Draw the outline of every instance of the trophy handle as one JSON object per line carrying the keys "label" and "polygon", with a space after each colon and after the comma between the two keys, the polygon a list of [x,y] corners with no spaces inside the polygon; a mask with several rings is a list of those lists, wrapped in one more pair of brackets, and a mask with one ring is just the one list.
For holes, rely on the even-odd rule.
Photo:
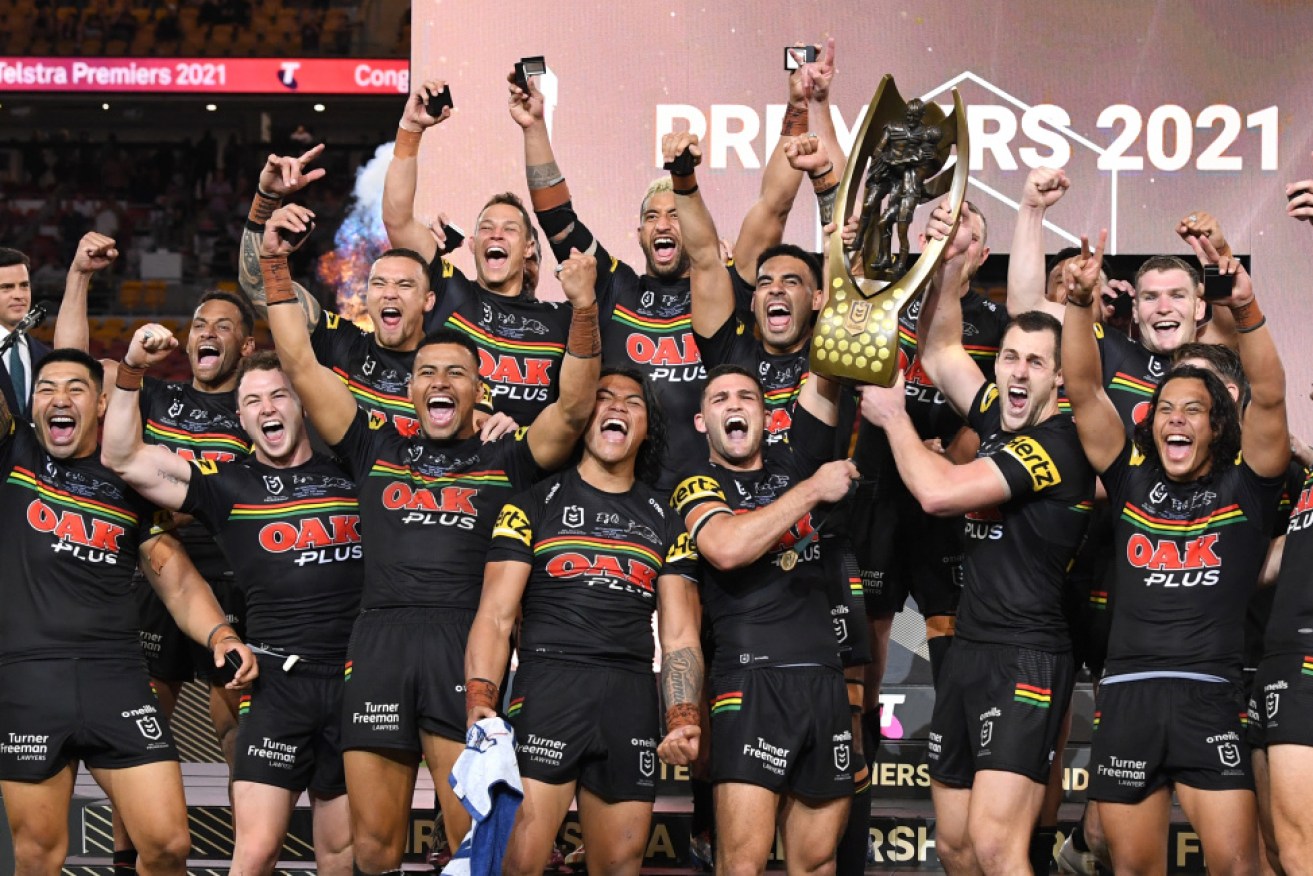
{"label": "trophy handle", "polygon": [[[941,262],[949,240],[929,240],[919,258],[906,273],[893,281],[853,277],[840,233],[832,234],[827,247],[828,302],[813,338],[811,353],[811,369],[848,383],[894,384],[898,367],[897,344],[899,315],[919,295]],[[879,132],[889,122],[901,117],[906,107],[890,75],[884,75],[872,99],[858,135],[857,146],[848,163],[836,196],[837,228],[842,229],[855,208],[863,170],[873,158]],[[956,229],[965,197],[968,175],[969,138],[965,109],[958,89],[952,89],[954,110],[946,116],[935,103],[925,105],[924,123],[940,125],[943,135],[936,152],[946,162],[953,147],[957,146],[957,158],[950,174],[946,168],[925,184],[937,195],[948,190],[951,226]],[[866,245],[859,248],[863,262],[867,261]]]}

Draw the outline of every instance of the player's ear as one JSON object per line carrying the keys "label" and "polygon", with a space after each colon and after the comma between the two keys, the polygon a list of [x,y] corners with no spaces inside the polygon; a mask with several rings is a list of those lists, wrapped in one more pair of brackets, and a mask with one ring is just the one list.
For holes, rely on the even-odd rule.
{"label": "player's ear", "polygon": [[694,421],[695,429],[700,433],[705,434],[707,431],[702,414],[700,412],[694,415]]}

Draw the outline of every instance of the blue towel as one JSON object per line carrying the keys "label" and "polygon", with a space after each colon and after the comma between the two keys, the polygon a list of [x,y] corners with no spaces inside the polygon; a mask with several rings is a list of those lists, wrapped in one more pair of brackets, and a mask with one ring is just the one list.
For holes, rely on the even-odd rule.
{"label": "blue towel", "polygon": [[467,731],[465,750],[458,757],[448,781],[473,821],[470,829],[444,871],[444,876],[500,876],[503,858],[519,806],[523,798],[523,790],[516,760],[514,731],[502,718],[488,718],[478,722]]}

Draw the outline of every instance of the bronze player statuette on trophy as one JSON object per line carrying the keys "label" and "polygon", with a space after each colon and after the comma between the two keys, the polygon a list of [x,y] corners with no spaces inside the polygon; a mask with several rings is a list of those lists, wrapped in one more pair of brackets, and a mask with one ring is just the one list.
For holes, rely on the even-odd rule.
{"label": "bronze player statuette on trophy", "polygon": [[[954,110],[946,116],[936,104],[902,100],[891,76],[884,76],[870,104],[837,195],[834,222],[842,230],[857,202],[859,179],[865,169],[865,197],[854,253],[863,276],[854,276],[840,234],[831,234],[827,254],[830,276],[827,301],[813,333],[810,361],[812,371],[849,383],[892,385],[898,372],[898,315],[923,289],[942,258],[949,240],[931,240],[910,268],[909,229],[917,206],[948,192],[953,226],[957,223],[965,197],[968,169],[964,160],[958,160],[950,172],[944,169],[956,145],[959,157],[969,154],[966,114],[958,90],[953,90]],[[892,249],[895,231],[898,237],[898,251]]]}

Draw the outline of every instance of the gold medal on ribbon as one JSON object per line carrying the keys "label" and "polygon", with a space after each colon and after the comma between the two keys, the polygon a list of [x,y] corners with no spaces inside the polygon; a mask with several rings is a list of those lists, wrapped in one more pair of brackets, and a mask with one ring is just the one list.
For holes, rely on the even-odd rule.
{"label": "gold medal on ribbon", "polygon": [[[816,324],[810,351],[811,370],[846,383],[893,385],[898,372],[898,315],[921,293],[941,261],[949,240],[931,240],[910,268],[909,227],[918,205],[948,192],[954,230],[964,202],[968,172],[965,158],[969,153],[966,113],[958,89],[952,89],[954,110],[946,115],[936,104],[902,100],[891,76],[884,76],[870,104],[836,197],[835,223],[841,230],[856,208],[860,175],[865,174],[862,217],[854,254],[845,251],[840,233],[832,234],[826,251],[830,275],[827,301]],[[849,255],[860,256],[862,277],[853,276]],[[955,146],[958,159],[950,171],[945,168]]]}

